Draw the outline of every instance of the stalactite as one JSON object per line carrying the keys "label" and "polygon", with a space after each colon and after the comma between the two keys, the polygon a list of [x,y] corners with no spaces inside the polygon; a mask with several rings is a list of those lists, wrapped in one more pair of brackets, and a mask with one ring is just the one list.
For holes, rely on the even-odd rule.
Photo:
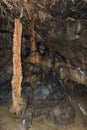
{"label": "stalactite", "polygon": [[14,35],[13,38],[13,70],[12,85],[12,101],[13,101],[12,105],[10,109],[10,112],[18,114],[20,111],[22,99],[21,101],[21,87],[22,77],[22,73],[21,58],[21,44],[22,30],[22,25],[19,20],[20,19],[15,19]]}
{"label": "stalactite", "polygon": [[32,20],[32,22],[30,24],[31,38],[30,37],[31,49],[31,54],[29,58],[29,60],[30,62],[35,64],[36,63],[40,63],[40,56],[37,51],[37,48],[35,38],[35,31],[34,24],[34,20]]}

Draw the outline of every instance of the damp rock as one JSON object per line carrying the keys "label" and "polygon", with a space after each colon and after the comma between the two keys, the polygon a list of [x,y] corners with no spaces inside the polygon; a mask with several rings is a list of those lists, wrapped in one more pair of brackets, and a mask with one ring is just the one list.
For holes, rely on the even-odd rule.
{"label": "damp rock", "polygon": [[20,119],[16,130],[27,130],[31,127],[32,123],[32,113],[27,113],[26,115],[22,115],[24,116]]}
{"label": "damp rock", "polygon": [[50,112],[47,117],[49,121],[53,121],[56,126],[65,126],[69,125],[73,123],[75,119],[75,112],[74,107],[69,103],[67,102],[61,105],[58,105],[52,108],[51,108]]}

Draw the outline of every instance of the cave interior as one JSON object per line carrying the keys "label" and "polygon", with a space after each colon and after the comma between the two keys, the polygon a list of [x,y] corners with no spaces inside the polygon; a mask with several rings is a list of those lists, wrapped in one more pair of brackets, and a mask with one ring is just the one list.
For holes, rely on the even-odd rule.
{"label": "cave interior", "polygon": [[87,0],[0,0],[0,64],[0,130],[50,130],[48,129],[57,130],[63,129],[72,130],[87,130],[87,58]]}

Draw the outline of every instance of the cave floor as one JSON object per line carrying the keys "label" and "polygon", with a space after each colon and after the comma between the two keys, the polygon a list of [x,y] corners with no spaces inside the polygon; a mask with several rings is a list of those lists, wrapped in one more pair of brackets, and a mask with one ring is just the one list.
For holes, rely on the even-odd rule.
{"label": "cave floor", "polygon": [[[30,130],[50,130],[48,129],[53,130],[65,130],[63,129],[68,130],[87,130],[87,115],[85,116],[80,109],[78,104],[80,103],[82,108],[83,108],[86,113],[87,111],[87,95],[83,96],[85,97],[81,96],[81,93],[77,92],[73,93],[73,91],[70,95],[70,99],[72,103],[73,107],[74,106],[76,114],[76,117],[74,123],[71,123],[73,124],[67,127],[66,126],[64,127],[58,126],[54,126],[53,123],[50,122],[50,123],[45,120],[47,119],[43,119],[43,116],[42,119],[35,120],[33,122],[32,126]],[[42,120],[42,123],[41,121]]]}
{"label": "cave floor", "polygon": [[[79,91],[73,91],[75,92],[71,92],[69,95],[70,100],[75,109],[76,115],[75,120],[71,125],[67,127],[67,126],[62,127],[60,126],[55,126],[54,123],[50,122],[48,122],[44,116],[41,116],[37,118],[33,119],[32,125],[30,129],[28,130],[50,130],[48,129],[53,130],[65,130],[63,129],[68,130],[87,130],[87,115],[85,115],[83,114],[84,112],[83,112],[80,110],[79,103],[81,107],[85,112],[85,114],[87,114],[87,95],[86,93],[83,97]],[[9,115],[8,110],[9,109],[5,106],[0,106],[0,130],[16,130],[18,122],[18,119],[17,118],[15,119],[14,115]]]}

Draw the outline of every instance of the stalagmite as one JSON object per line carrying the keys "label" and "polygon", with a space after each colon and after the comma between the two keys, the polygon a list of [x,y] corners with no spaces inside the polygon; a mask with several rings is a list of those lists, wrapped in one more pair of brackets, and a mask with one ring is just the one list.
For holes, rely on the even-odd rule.
{"label": "stalagmite", "polygon": [[12,85],[12,105],[10,109],[10,112],[18,114],[21,112],[22,99],[21,96],[21,87],[22,77],[22,73],[21,58],[21,44],[22,30],[22,25],[19,20],[20,19],[15,19],[14,35],[13,38],[13,72],[12,83],[11,81]]}

